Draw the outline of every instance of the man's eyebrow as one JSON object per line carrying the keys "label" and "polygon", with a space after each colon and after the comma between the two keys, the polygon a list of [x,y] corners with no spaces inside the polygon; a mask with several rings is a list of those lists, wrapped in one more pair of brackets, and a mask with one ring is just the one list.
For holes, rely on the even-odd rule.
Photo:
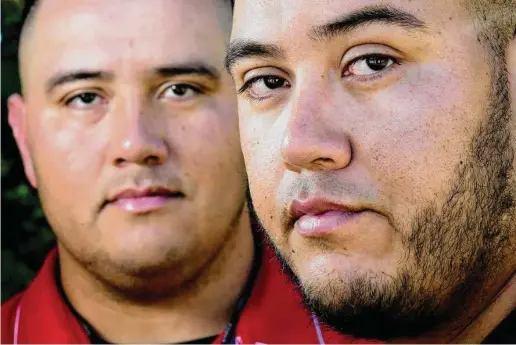
{"label": "man's eyebrow", "polygon": [[164,77],[174,77],[184,75],[197,75],[209,78],[209,79],[218,80],[221,78],[220,74],[217,69],[213,66],[205,63],[191,63],[185,64],[170,65],[158,67],[153,70],[154,74]]}
{"label": "man's eyebrow", "polygon": [[111,72],[100,71],[84,70],[78,70],[76,71],[60,72],[49,79],[46,84],[46,92],[47,94],[53,91],[57,87],[64,84],[82,80],[96,79],[111,80],[114,78],[114,74]]}
{"label": "man's eyebrow", "polygon": [[225,60],[225,66],[228,72],[229,72],[232,66],[238,61],[246,58],[255,57],[267,57],[276,58],[280,59],[285,57],[284,53],[280,47],[274,44],[265,44],[255,41],[249,40],[237,39],[229,43],[228,51]]}
{"label": "man's eyebrow", "polygon": [[427,27],[423,21],[412,14],[390,6],[368,6],[355,11],[341,16],[329,23],[323,25],[319,25],[312,28],[309,33],[309,37],[315,41],[329,39],[338,35],[341,35],[362,26],[374,23],[380,23],[400,26],[404,28],[411,29],[423,30]]}

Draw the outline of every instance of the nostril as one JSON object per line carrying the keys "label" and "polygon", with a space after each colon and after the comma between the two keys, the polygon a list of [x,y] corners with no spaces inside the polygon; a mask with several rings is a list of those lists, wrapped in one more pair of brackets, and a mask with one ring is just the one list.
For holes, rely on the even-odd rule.
{"label": "nostril", "polygon": [[317,161],[326,162],[332,162],[333,160],[333,159],[325,157],[320,157],[322,158],[318,158]]}
{"label": "nostril", "polygon": [[333,159],[325,157],[321,157],[313,161],[313,163],[314,167],[318,167],[322,169],[323,169],[329,165],[330,165],[336,162]]}
{"label": "nostril", "polygon": [[157,165],[159,164],[161,160],[158,156],[154,155],[150,155],[145,158],[144,163],[148,165]]}

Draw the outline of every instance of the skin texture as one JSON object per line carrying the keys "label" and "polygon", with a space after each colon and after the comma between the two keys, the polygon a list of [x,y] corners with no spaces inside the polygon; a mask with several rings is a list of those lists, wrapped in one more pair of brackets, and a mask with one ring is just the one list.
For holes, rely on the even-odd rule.
{"label": "skin texture", "polygon": [[[174,342],[216,334],[223,330],[249,271],[253,253],[249,218],[245,203],[246,178],[239,142],[234,88],[223,64],[231,24],[231,8],[223,1],[206,1],[201,8],[190,1],[114,1],[93,0],[74,2],[54,0],[40,2],[28,28],[24,30],[20,61],[24,95],[13,95],[9,101],[9,120],[21,152],[27,177],[38,191],[46,217],[57,236],[63,285],[73,305],[107,340],[119,342]],[[126,188],[140,189],[158,185],[182,193],[183,197],[167,202],[163,207],[149,212],[132,213],[106,202]],[[205,67],[213,72],[214,78],[201,74],[161,75],[154,70],[163,67],[186,67],[191,68]],[[71,80],[49,90],[49,82],[57,76],[73,72],[101,72],[103,76]]]}
{"label": "skin texture", "polygon": [[[493,55],[481,41],[471,13],[457,2],[443,1],[368,0],[356,1],[278,1],[241,1],[236,3],[232,37],[227,63],[238,91],[241,140],[255,209],[277,250],[305,295],[305,301],[321,319],[342,332],[363,336],[412,341],[451,341],[468,326],[514,274],[516,242],[515,122],[511,106],[505,54]],[[317,237],[303,236],[296,228],[296,219],[288,214],[293,201],[322,198],[345,207],[361,211],[334,232]],[[320,38],[321,26],[346,15],[379,5],[407,13],[416,20],[394,24],[379,20]],[[373,54],[387,57],[386,67],[373,70],[364,58]],[[478,342],[497,324],[488,327],[470,338]],[[275,47],[265,55],[256,44],[271,44]],[[509,312],[505,309],[493,318],[499,322]]]}

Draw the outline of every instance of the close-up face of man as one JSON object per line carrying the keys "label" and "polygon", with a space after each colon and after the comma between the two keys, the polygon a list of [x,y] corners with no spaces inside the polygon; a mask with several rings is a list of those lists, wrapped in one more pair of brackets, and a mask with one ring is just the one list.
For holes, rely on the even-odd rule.
{"label": "close-up face of man", "polygon": [[232,38],[226,62],[236,85],[242,145],[254,206],[275,247],[296,276],[308,303],[322,320],[343,332],[386,339],[402,336],[415,336],[450,322],[473,301],[491,298],[483,289],[499,286],[516,269],[516,178],[515,174],[516,120],[511,110],[505,49],[513,36],[516,23],[508,2],[429,0],[361,0],[343,1],[237,0]]}
{"label": "close-up face of man", "polygon": [[230,76],[224,69],[224,58],[230,33],[231,11],[229,1],[204,1],[202,10],[192,1],[90,0],[84,1],[40,0],[29,26],[24,30],[20,58],[23,98],[15,96],[9,100],[10,121],[22,154],[27,178],[38,190],[46,216],[58,238],[62,262],[77,262],[104,280],[122,290],[146,293],[149,298],[161,290],[191,280],[213,259],[247,216],[245,209],[246,177],[239,143],[235,96]]}

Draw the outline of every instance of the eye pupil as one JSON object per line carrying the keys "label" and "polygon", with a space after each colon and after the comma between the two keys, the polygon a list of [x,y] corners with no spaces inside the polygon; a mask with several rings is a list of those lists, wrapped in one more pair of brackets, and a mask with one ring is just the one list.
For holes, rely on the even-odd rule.
{"label": "eye pupil", "polygon": [[366,62],[369,68],[375,71],[379,71],[386,68],[388,66],[390,58],[389,58],[385,56],[371,56],[367,57]]}
{"label": "eye pupil", "polygon": [[283,86],[284,82],[285,81],[281,78],[274,76],[268,76],[264,78],[264,84],[270,89],[275,89]]}
{"label": "eye pupil", "polygon": [[95,100],[96,96],[96,94],[92,93],[83,93],[79,95],[80,100],[84,103],[88,104],[93,102]]}
{"label": "eye pupil", "polygon": [[187,87],[184,85],[172,85],[171,88],[174,93],[179,96],[183,96],[185,95],[187,91]]}

